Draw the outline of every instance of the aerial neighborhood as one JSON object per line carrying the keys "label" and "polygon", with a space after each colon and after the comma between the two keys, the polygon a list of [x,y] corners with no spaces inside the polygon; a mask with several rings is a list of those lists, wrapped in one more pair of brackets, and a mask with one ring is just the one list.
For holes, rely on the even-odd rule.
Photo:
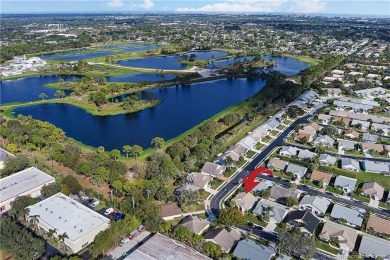
{"label": "aerial neighborhood", "polygon": [[[291,15],[153,14],[121,14],[107,14],[4,17],[4,38],[1,42],[0,140],[0,259],[24,259],[79,260],[83,259],[164,260],[236,259],[257,260],[324,259],[390,259],[390,49],[387,19],[299,16]],[[108,6],[123,5],[122,1],[112,1]]]}

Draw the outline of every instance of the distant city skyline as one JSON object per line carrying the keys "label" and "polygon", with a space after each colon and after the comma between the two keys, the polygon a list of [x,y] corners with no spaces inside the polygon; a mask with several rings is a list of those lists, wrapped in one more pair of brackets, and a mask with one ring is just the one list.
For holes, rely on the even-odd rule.
{"label": "distant city skyline", "polygon": [[373,16],[390,17],[390,0],[376,0],[372,1],[362,0],[216,0],[184,1],[172,0],[168,1],[160,0],[72,0],[68,1],[60,0],[1,0],[1,14],[12,13],[104,13],[121,12],[125,13],[138,12],[164,12],[187,13],[274,13],[301,14],[320,14],[352,16]]}

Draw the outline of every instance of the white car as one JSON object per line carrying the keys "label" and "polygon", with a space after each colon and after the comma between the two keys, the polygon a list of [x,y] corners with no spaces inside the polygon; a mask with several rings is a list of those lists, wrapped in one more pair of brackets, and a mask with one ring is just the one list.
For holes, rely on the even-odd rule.
{"label": "white car", "polygon": [[99,202],[101,201],[97,200],[95,201],[94,201],[88,205],[90,205],[90,207],[94,208],[101,203]]}
{"label": "white car", "polygon": [[105,210],[107,211],[104,212],[104,215],[108,215],[112,213],[113,211],[114,213],[114,209],[113,208],[109,208]]}

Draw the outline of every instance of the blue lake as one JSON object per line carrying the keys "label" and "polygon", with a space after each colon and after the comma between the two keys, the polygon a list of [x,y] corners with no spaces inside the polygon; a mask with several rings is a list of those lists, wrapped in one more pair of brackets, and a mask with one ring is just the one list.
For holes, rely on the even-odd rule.
{"label": "blue lake", "polygon": [[[27,77],[14,80],[6,80],[0,81],[0,103],[2,104],[14,102],[28,102],[32,101],[39,100],[39,93],[46,93],[48,99],[55,98],[56,89],[44,87],[45,84],[52,83],[57,83],[62,78],[66,81],[72,81],[77,80],[82,78],[75,76],[57,76],[41,76]],[[140,73],[138,74],[132,74],[121,76],[107,76],[107,81],[112,82],[135,82],[144,81],[155,82],[162,81],[163,79],[160,74],[154,74]],[[173,75],[164,74],[164,80],[171,80],[176,77]],[[71,91],[67,91],[68,95]]]}
{"label": "blue lake", "polygon": [[123,145],[131,145],[138,144],[145,148],[151,147],[151,139],[158,136],[168,140],[175,137],[226,108],[234,104],[241,102],[257,93],[265,85],[265,81],[241,79],[225,79],[195,84],[188,86],[173,87],[151,90],[163,103],[155,107],[131,114],[112,116],[94,116],[77,107],[65,104],[45,104],[15,109],[15,114],[31,115],[33,118],[49,122],[63,129],[67,135],[88,145],[96,147],[103,145],[108,151],[115,148],[121,149]]}
{"label": "blue lake", "polygon": [[[123,60],[117,63],[123,66],[136,67],[145,68],[162,69],[169,70],[181,70],[186,68],[188,64],[185,64],[178,62],[181,58],[181,55],[171,55],[169,56],[150,57],[135,59]],[[196,55],[195,59],[202,60],[214,58],[219,58],[223,57],[227,55],[227,53],[218,51],[195,51],[186,53],[188,57],[192,54]]]}
{"label": "blue lake", "polygon": [[171,80],[175,78],[177,76],[166,74],[162,77],[161,74],[153,74],[141,73],[139,74],[133,74],[122,76],[108,76],[106,77],[107,81],[112,82],[136,82],[145,81],[152,82],[156,82],[164,80]]}
{"label": "blue lake", "polygon": [[109,55],[114,55],[119,52],[134,52],[157,49],[161,47],[161,45],[147,45],[125,44],[120,45],[114,45],[88,49],[73,50],[40,55],[39,57],[43,59],[63,61],[73,61],[92,58],[101,57]]}
{"label": "blue lake", "polygon": [[226,67],[232,65],[237,62],[242,62],[246,60],[251,60],[255,57],[253,56],[246,56],[244,57],[232,58],[221,60],[215,61],[211,63],[208,64],[207,68],[213,69],[217,69]]}
{"label": "blue lake", "polygon": [[[0,103],[2,104],[14,102],[28,102],[38,100],[40,99],[39,96],[41,93],[45,93],[49,98],[53,98],[56,91],[56,89],[47,88],[43,85],[50,83],[55,83],[59,81],[61,77],[59,76],[35,76],[33,77],[27,77],[14,80],[4,80],[0,82]],[[72,81],[80,78],[76,76],[62,76],[67,81]]]}
{"label": "blue lake", "polygon": [[[278,56],[262,55],[263,60],[268,61],[273,61],[277,64],[273,68],[258,70],[261,71],[268,72],[275,71],[279,72],[287,76],[291,76],[299,74],[300,71],[309,67],[311,67],[309,63],[302,62],[297,59],[289,57]],[[209,63],[207,67],[213,69],[226,67],[232,65],[236,62],[240,61],[241,62],[245,60],[252,60],[255,56],[247,56],[245,57],[233,58],[222,60],[216,61]]]}

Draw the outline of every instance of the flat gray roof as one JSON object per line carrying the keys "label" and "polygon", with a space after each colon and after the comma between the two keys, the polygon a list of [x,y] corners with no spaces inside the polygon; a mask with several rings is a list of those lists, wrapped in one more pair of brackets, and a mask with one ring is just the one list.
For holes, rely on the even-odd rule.
{"label": "flat gray roof", "polygon": [[211,260],[210,258],[183,244],[177,241],[158,233],[156,233],[139,247],[123,260],[180,260]]}
{"label": "flat gray roof", "polygon": [[75,241],[83,237],[94,230],[110,221],[109,219],[92,210],[78,202],[61,193],[58,193],[32,206],[28,207],[30,210],[29,215],[39,215],[39,223],[43,222],[52,229],[57,229],[57,234],[61,234],[66,233],[71,241]]}
{"label": "flat gray roof", "polygon": [[2,202],[17,196],[21,194],[44,184],[55,181],[53,177],[34,167],[31,167],[24,170],[11,175],[4,178],[0,179],[0,202]]}
{"label": "flat gray roof", "polygon": [[0,149],[0,162],[4,162],[8,157],[14,157],[14,155],[1,148]]}

